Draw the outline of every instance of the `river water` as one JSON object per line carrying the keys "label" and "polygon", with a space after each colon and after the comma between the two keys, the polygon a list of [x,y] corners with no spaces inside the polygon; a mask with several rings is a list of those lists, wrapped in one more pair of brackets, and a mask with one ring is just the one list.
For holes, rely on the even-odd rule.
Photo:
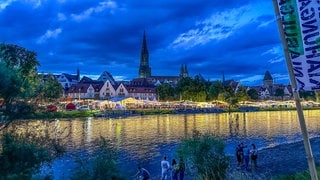
{"label": "river water", "polygon": [[[51,166],[43,166],[42,173],[51,173],[55,179],[67,179],[72,173],[76,163],[74,158],[75,154],[88,154],[94,150],[93,142],[101,136],[111,140],[112,144],[119,149],[120,168],[123,173],[129,176],[134,174],[138,164],[148,169],[153,176],[160,176],[160,162],[164,154],[170,159],[177,158],[175,152],[181,140],[192,135],[193,131],[196,130],[202,133],[212,133],[225,141],[226,145],[225,152],[232,156],[238,143],[243,142],[248,145],[255,143],[258,149],[262,149],[274,146],[278,144],[294,142],[302,139],[299,123],[296,111],[274,111],[272,112],[256,112],[209,114],[195,114],[136,116],[116,119],[94,118],[68,119],[62,119],[51,121],[34,120],[30,121],[21,121],[13,123],[8,129],[14,129],[17,133],[24,133],[27,131],[36,131],[40,136],[47,132],[51,138],[61,138],[62,143],[67,147],[67,153],[62,157],[56,159]],[[304,112],[306,122],[310,137],[320,136],[320,110],[309,110]]]}

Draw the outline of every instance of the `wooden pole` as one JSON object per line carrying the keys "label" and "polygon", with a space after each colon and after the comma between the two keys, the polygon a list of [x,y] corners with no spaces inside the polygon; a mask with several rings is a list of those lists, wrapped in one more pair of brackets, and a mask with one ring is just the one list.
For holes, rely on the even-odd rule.
{"label": "wooden pole", "polygon": [[301,104],[298,90],[297,85],[294,74],[290,56],[283,28],[282,21],[279,9],[277,0],[273,0],[274,7],[276,15],[277,21],[278,26],[282,43],[287,66],[293,91],[293,94],[296,105],[299,121],[302,134],[304,143],[305,151],[306,149],[307,158],[310,174],[312,180],[318,180],[315,164],[311,148],[310,142],[308,137],[308,133],[305,121]]}

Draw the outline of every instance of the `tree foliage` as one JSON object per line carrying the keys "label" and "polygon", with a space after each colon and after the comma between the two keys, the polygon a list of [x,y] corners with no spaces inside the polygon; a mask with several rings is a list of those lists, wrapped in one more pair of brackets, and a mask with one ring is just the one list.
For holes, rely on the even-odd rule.
{"label": "tree foliage", "polygon": [[249,97],[246,90],[243,86],[240,86],[237,91],[236,94],[237,100],[240,101],[245,101],[249,100]]}
{"label": "tree foliage", "polygon": [[250,99],[254,100],[258,100],[259,96],[258,92],[256,91],[258,90],[253,89],[249,89],[247,93]]}
{"label": "tree foliage", "polygon": [[299,91],[299,94],[300,98],[304,98],[303,99],[308,101],[309,100],[316,100],[316,95],[315,91]]}
{"label": "tree foliage", "polygon": [[275,92],[275,96],[277,97],[281,97],[282,100],[284,96],[284,89],[277,88]]}
{"label": "tree foliage", "polygon": [[206,84],[206,82],[203,82],[198,76],[193,79],[188,77],[186,78],[182,78],[178,83],[176,92],[179,93],[179,98],[180,96],[182,100],[203,101],[206,101],[207,97]]}
{"label": "tree foliage", "polygon": [[173,100],[175,96],[175,92],[173,87],[171,85],[167,84],[163,84],[159,86],[156,89],[159,99],[163,101],[172,100]]}
{"label": "tree foliage", "polygon": [[17,99],[27,101],[31,98],[34,97],[39,84],[37,73],[37,67],[39,63],[36,58],[36,53],[16,45],[6,44],[1,43],[0,46],[0,79],[1,77],[0,86],[0,95],[4,100],[4,104],[6,108],[6,112],[12,112],[16,109],[12,105]]}
{"label": "tree foliage", "polygon": [[214,81],[209,87],[208,93],[209,99],[214,100],[218,100],[218,97],[220,93],[224,92],[224,87],[221,81]]}
{"label": "tree foliage", "polygon": [[47,79],[43,84],[43,96],[46,100],[50,102],[61,97],[63,92],[63,89],[61,85],[57,80],[52,74],[48,74],[46,79]]}

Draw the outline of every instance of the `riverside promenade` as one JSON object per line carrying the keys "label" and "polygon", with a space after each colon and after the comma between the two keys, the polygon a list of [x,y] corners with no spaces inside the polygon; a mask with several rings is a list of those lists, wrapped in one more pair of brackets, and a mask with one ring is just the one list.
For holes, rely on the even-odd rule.
{"label": "riverside promenade", "polygon": [[[257,170],[253,171],[239,170],[236,167],[236,161],[235,156],[231,157],[230,164],[228,175],[228,179],[250,179],[254,180],[261,179],[272,179],[278,175],[287,175],[294,174],[298,172],[309,171],[304,145],[302,140],[294,143],[282,144],[269,148],[258,150],[258,166]],[[320,166],[320,137],[311,138],[310,141],[316,166]]]}

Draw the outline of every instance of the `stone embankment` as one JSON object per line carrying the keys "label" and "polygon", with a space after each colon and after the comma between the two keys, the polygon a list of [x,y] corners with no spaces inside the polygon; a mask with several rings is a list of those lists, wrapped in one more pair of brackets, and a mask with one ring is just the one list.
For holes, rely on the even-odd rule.
{"label": "stone embankment", "polygon": [[[298,172],[308,171],[308,165],[306,153],[304,146],[303,141],[287,144],[283,144],[270,148],[263,149],[258,151],[258,168],[255,170],[251,170],[237,169],[236,161],[235,157],[231,157],[230,166],[228,174],[228,179],[270,179],[278,175],[285,175],[294,174]],[[316,166],[320,166],[320,137],[317,137],[310,139],[311,146]]]}

